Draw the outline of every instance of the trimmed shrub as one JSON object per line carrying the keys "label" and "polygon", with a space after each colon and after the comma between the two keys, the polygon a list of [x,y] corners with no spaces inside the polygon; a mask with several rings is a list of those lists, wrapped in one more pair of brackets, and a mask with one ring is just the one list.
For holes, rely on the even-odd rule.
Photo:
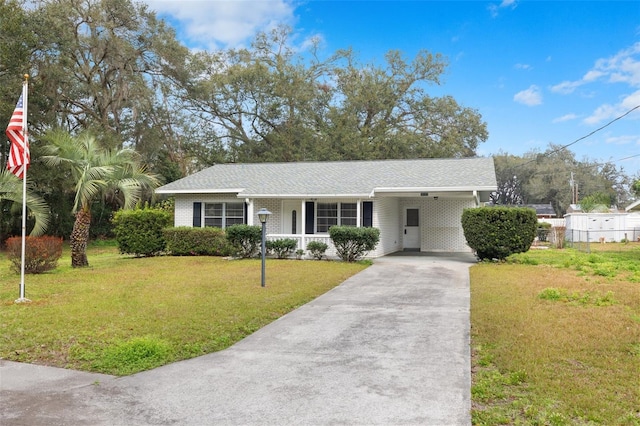
{"label": "trimmed shrub", "polygon": [[325,254],[326,250],[328,249],[328,245],[325,243],[317,241],[312,241],[308,243],[306,248],[314,259],[321,260]]}
{"label": "trimmed shrub", "polygon": [[536,235],[537,223],[536,210],[528,208],[483,207],[464,209],[461,220],[464,234],[469,246],[473,249],[480,260],[489,260],[494,259],[503,260],[511,254],[525,252],[529,250]]}
{"label": "trimmed shrub", "polygon": [[166,251],[172,255],[177,256],[201,255],[220,256],[225,256],[231,253],[230,249],[228,245],[224,230],[219,228],[207,227],[203,228],[181,227],[172,227],[163,230],[163,236],[166,242]]}
{"label": "trimmed shrub", "polygon": [[242,225],[233,225],[226,228],[226,234],[227,240],[231,247],[234,255],[241,258],[250,258],[256,256],[261,247],[262,235],[262,230],[260,226]]}
{"label": "trimmed shrub", "polygon": [[288,238],[285,239],[269,240],[265,242],[266,248],[269,252],[275,253],[278,259],[282,259],[286,258],[296,249],[297,245],[297,240]]}
{"label": "trimmed shrub", "polygon": [[142,208],[144,209],[120,210],[114,215],[113,222],[115,225],[114,232],[120,253],[131,254],[138,256],[153,256],[164,251],[166,244],[163,234],[163,229],[170,226],[172,219],[170,214],[164,210],[152,208]]}
{"label": "trimmed shrub", "polygon": [[368,252],[374,249],[379,241],[380,230],[376,228],[363,227],[361,228],[345,226],[332,226],[329,230],[329,234],[338,255],[343,260],[349,262],[354,262],[363,256]]}
{"label": "trimmed shrub", "polygon": [[[50,236],[30,237],[25,237],[25,263],[24,267],[25,273],[36,274],[55,269],[62,254],[62,248],[63,242],[62,238]],[[12,270],[17,273],[21,273],[22,241],[22,237],[12,237],[6,240],[7,256],[12,265]]]}

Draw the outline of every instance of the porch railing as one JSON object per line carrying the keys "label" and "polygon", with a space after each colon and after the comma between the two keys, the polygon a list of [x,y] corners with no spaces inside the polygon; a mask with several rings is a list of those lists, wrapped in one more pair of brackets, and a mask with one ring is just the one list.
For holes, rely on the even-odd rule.
{"label": "porch railing", "polygon": [[266,239],[270,241],[281,239],[293,239],[297,241],[296,249],[301,249],[306,251],[306,247],[309,242],[314,241],[322,242],[327,244],[328,248],[326,252],[326,256],[331,257],[335,256],[335,249],[328,235],[316,235],[294,234],[267,234]]}

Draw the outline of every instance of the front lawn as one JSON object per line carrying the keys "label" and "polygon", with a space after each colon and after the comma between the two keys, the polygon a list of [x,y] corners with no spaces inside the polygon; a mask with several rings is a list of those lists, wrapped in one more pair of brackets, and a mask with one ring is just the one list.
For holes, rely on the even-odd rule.
{"label": "front lawn", "polygon": [[573,425],[640,425],[640,245],[634,243],[592,247],[593,252],[588,254],[569,249],[533,250],[513,257],[503,264],[482,263],[475,265],[470,269],[473,362],[472,415],[474,424]]}
{"label": "front lawn", "polygon": [[14,300],[18,298],[20,277],[10,270],[10,262],[0,253],[0,359],[10,360],[118,375],[126,375],[172,362],[224,349],[272,321],[324,293],[367,266],[340,262],[267,259],[265,288],[261,287],[261,260],[228,260],[216,257],[171,257],[133,258],[120,255],[114,246],[96,245],[88,250],[89,268],[72,270],[67,250],[55,271],[39,275],[26,275],[26,296],[32,303],[15,305]]}

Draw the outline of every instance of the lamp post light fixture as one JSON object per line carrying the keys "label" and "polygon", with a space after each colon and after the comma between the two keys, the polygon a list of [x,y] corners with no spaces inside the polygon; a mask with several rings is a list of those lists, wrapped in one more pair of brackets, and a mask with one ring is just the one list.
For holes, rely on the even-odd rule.
{"label": "lamp post light fixture", "polygon": [[266,243],[266,223],[269,217],[272,213],[265,208],[261,208],[258,212],[258,217],[262,225],[261,251],[262,268],[261,273],[261,286],[265,288],[265,265]]}

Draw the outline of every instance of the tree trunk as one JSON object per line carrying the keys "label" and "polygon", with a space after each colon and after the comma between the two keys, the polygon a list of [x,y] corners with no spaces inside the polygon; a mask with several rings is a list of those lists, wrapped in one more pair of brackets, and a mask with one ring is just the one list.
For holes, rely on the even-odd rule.
{"label": "tree trunk", "polygon": [[72,265],[73,268],[89,266],[86,254],[86,250],[89,237],[89,232],[91,220],[91,214],[90,210],[82,208],[76,214],[73,230],[70,237],[70,241]]}

